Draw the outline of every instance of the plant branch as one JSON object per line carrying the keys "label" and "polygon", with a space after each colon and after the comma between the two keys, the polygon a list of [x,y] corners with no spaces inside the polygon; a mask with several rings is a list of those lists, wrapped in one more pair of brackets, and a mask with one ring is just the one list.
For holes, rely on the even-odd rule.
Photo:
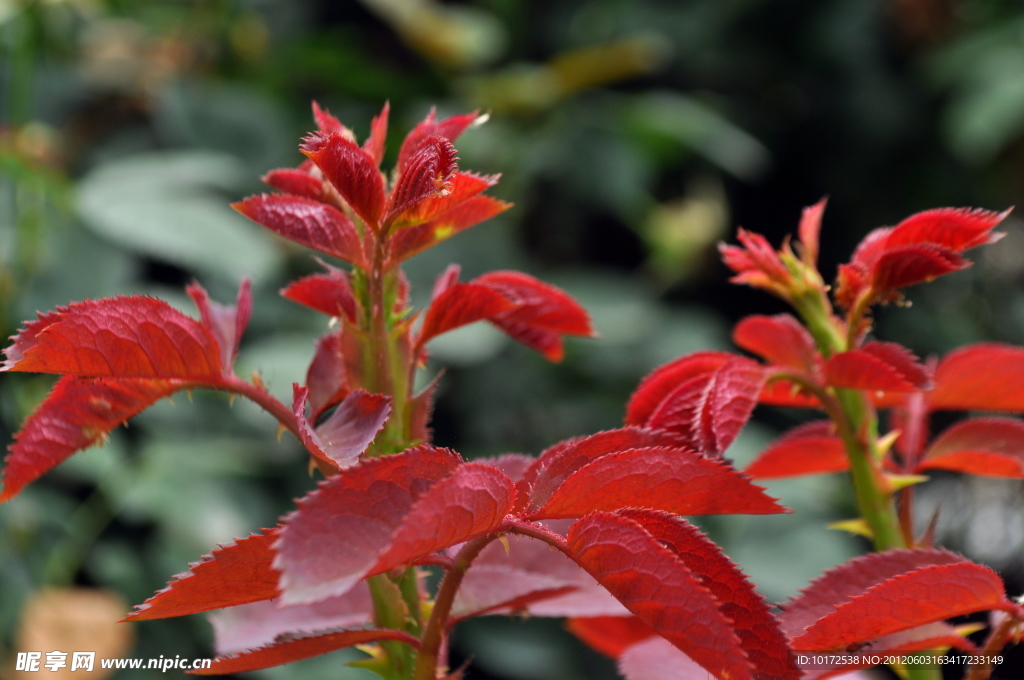
{"label": "plant branch", "polygon": [[997,655],[1005,645],[1008,638],[1012,635],[1014,626],[1021,624],[1017,617],[1010,615],[992,631],[986,640],[984,648],[979,655],[985,662],[973,666],[965,680],[988,680],[994,668],[990,661],[992,657]]}
{"label": "plant branch", "polygon": [[284,404],[274,397],[262,386],[255,385],[233,375],[222,384],[217,387],[221,389],[235,393],[245,397],[254,402],[277,419],[279,423],[289,430],[300,440],[297,421],[291,410]]}

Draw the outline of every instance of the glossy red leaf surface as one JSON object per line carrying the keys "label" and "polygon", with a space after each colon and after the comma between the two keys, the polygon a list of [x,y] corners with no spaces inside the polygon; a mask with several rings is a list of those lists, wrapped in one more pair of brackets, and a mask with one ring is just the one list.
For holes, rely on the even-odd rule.
{"label": "glossy red leaf surface", "polygon": [[59,464],[76,452],[100,442],[106,434],[158,400],[188,386],[186,382],[169,380],[81,378],[66,375],[58,380],[49,394],[30,417],[23,424],[10,446],[3,474],[3,491],[0,495],[0,503],[15,496],[22,488]]}
{"label": "glossy red leaf surface", "polygon": [[758,398],[760,404],[797,408],[822,408],[819,400],[800,388],[792,382],[780,379],[775,379],[766,384]]}
{"label": "glossy red leaf surface", "polygon": [[209,618],[214,630],[215,648],[218,655],[232,654],[272,644],[281,635],[306,634],[330,629],[349,628],[366,625],[372,620],[373,605],[368,586],[361,582],[344,595],[317,604],[282,607],[277,599],[267,600],[226,608],[210,614]]}
{"label": "glossy red leaf surface", "polygon": [[483,176],[472,173],[462,172],[453,172],[449,178],[446,190],[440,195],[430,196],[403,211],[402,215],[395,221],[395,228],[405,228],[423,223],[443,215],[468,200],[478,195],[488,188],[497,184],[499,175]]}
{"label": "glossy red leaf surface", "polygon": [[419,343],[425,343],[432,338],[459,327],[482,320],[494,318],[513,308],[516,304],[503,294],[489,287],[470,283],[454,283],[435,299],[427,310],[418,340]]}
{"label": "glossy red leaf surface", "polygon": [[[652,628],[635,616],[602,616],[600,617],[576,617],[566,620],[566,628],[592,648],[612,658],[619,658],[626,650],[640,642],[656,636],[660,638]],[[663,641],[669,648],[681,654],[670,642]],[[706,676],[708,672],[700,669]]]}
{"label": "glossy red leaf surface", "polygon": [[772,514],[786,511],[744,476],[725,463],[686,449],[660,447],[625,450],[601,456],[571,474],[543,506],[531,514],[531,518],[575,518],[597,511],[613,511],[629,507],[643,507],[685,515],[726,514]]}
{"label": "glossy red leaf surface", "polygon": [[955,424],[938,436],[926,451],[923,459],[918,466],[918,470],[943,469],[981,475],[1024,478],[1024,422],[1015,419],[991,417],[968,419]]}
{"label": "glossy red leaf surface", "polygon": [[753,680],[753,669],[728,618],[720,610],[721,603],[670,547],[664,545],[633,519],[610,513],[596,513],[576,522],[569,533],[568,544],[574,558],[634,614],[715,676],[739,680]]}
{"label": "glossy red leaf surface", "polygon": [[232,205],[240,213],[281,236],[305,246],[347,261],[365,268],[365,258],[357,231],[349,218],[339,210],[317,200],[295,196],[275,194],[252,196]]}
{"label": "glossy red leaf surface", "polygon": [[770,363],[813,373],[819,361],[816,346],[813,339],[803,325],[788,313],[773,316],[755,315],[744,318],[734,327],[733,340],[736,345],[764,359]]}
{"label": "glossy red leaf surface", "polygon": [[436,483],[452,472],[462,462],[458,455],[445,449],[422,446],[403,453],[371,459],[323,482],[318,489],[298,502],[298,509],[289,516],[280,532],[275,565],[282,573],[281,586],[286,604],[308,604],[343,594],[368,573],[390,546],[392,534],[399,529],[418,498]]}
{"label": "glossy red leaf surface", "polygon": [[185,290],[193,300],[200,312],[202,323],[212,334],[220,347],[222,371],[226,374],[231,374],[241,339],[251,317],[252,309],[251,284],[249,279],[244,279],[240,286],[235,305],[223,305],[211,300],[205,290],[197,283],[192,283]]}
{"label": "glossy red leaf surface", "polygon": [[492,531],[500,525],[513,508],[515,501],[515,487],[511,480],[497,469],[480,463],[467,463],[460,466],[447,477],[433,486],[418,499],[391,538],[387,551],[379,557],[371,573],[385,572],[428,554]]}
{"label": "glossy red leaf surface", "polygon": [[879,293],[894,290],[915,284],[930,281],[943,275],[951,273],[970,266],[969,262],[949,249],[931,244],[921,244],[888,248],[880,257],[874,267],[872,282],[873,289]]}
{"label": "glossy red leaf surface", "polygon": [[278,529],[264,529],[261,534],[256,534],[216,550],[190,566],[190,570],[177,576],[168,586],[151,597],[129,614],[126,620],[148,620],[180,616],[270,599],[280,596],[278,582],[279,574],[271,565],[274,555],[272,546],[278,535]]}
{"label": "glossy red leaf surface", "polygon": [[450,184],[457,167],[456,150],[448,140],[442,137],[432,136],[425,139],[408,160],[399,176],[389,197],[386,209],[385,224],[404,221],[406,211],[414,210],[418,205],[426,200],[445,196],[450,190]]}
{"label": "glossy red leaf surface", "polygon": [[330,113],[327,109],[320,107],[316,101],[313,101],[311,106],[315,123],[316,123],[318,130],[329,135],[329,134],[337,132],[351,135],[351,132],[341,123],[339,119]]}
{"label": "glossy red leaf surface", "polygon": [[405,139],[399,151],[397,166],[398,171],[402,172],[424,140],[429,137],[436,136],[455,142],[460,135],[469,127],[480,120],[477,111],[464,114],[458,114],[440,121],[436,117],[436,110],[432,107],[426,118],[411,130]]}
{"label": "glossy red leaf surface", "polygon": [[814,205],[803,208],[798,228],[798,237],[800,245],[802,259],[812,266],[816,265],[819,251],[821,223],[828,200],[827,196]]}
{"label": "glossy red leaf surface", "polygon": [[795,428],[776,440],[755,459],[744,471],[750,477],[756,479],[774,479],[813,474],[820,474],[845,471],[849,469],[849,463],[843,442],[834,432],[834,427],[831,421],[820,421],[803,425]]}
{"label": "glossy red leaf surface", "polygon": [[477,195],[466,200],[423,224],[406,228],[396,232],[392,241],[391,254],[392,261],[399,262],[419,253],[462,231],[499,214],[510,208],[512,204],[484,195]]}
{"label": "glossy red leaf surface", "polygon": [[826,383],[833,387],[879,391],[903,392],[926,388],[930,385],[929,377],[925,369],[910,351],[894,343],[880,342],[869,342],[859,349],[836,354],[825,363],[824,372]]}
{"label": "glossy red leaf surface", "polygon": [[220,347],[208,328],[162,301],[147,297],[133,296],[76,302],[40,317],[39,321],[31,322],[14,337],[14,344],[6,350],[7,360],[1,370],[70,374],[78,376],[182,379],[218,382],[222,376]]}
{"label": "glossy red leaf surface", "polygon": [[992,233],[992,229],[1005,219],[1009,212],[998,213],[991,211],[966,208],[939,208],[921,212],[907,218],[894,227],[888,237],[886,244],[888,248],[911,244],[932,243],[943,246],[957,253],[998,240],[1002,235]]}
{"label": "glossy red leaf surface", "polygon": [[683,443],[711,456],[721,456],[734,440],[751,416],[767,378],[764,366],[737,356],[713,372],[681,384],[664,399],[646,422],[647,427],[669,431],[677,435]]}
{"label": "glossy red leaf surface", "polygon": [[328,136],[312,138],[303,146],[303,151],[316,165],[350,206],[371,228],[376,229],[379,225],[385,209],[385,192],[384,181],[373,158],[350,140],[337,132]]}
{"label": "glossy red leaf surface", "polygon": [[347,468],[357,463],[360,457],[383,427],[391,412],[391,397],[384,395],[372,394],[360,389],[349,393],[328,418],[314,427],[305,417],[305,405],[308,395],[308,389],[294,384],[294,398],[293,407],[303,444],[314,455],[340,468]]}
{"label": "glossy red leaf surface", "polygon": [[214,659],[210,668],[189,672],[198,675],[224,675],[252,671],[302,660],[347,647],[382,640],[395,640],[411,643],[416,639],[399,631],[383,629],[358,629],[315,634],[303,637],[285,637],[272,645],[238,655]]}
{"label": "glossy red leaf surface", "polygon": [[655,369],[642,380],[632,395],[626,409],[625,421],[627,425],[643,426],[667,396],[681,385],[695,378],[713,373],[737,355],[715,351],[704,351],[691,354],[672,361]]}
{"label": "glossy red leaf surface", "polygon": [[346,273],[333,268],[329,272],[306,276],[293,282],[281,290],[281,295],[287,299],[332,317],[345,316],[352,323],[356,322],[357,305]]}
{"label": "glossy red leaf surface", "polygon": [[979,343],[960,348],[946,355],[939,363],[934,376],[934,388],[929,394],[930,409],[973,410],[1016,412],[1024,412],[1024,348],[996,343]]}
{"label": "glossy red leaf surface", "polygon": [[710,680],[709,673],[691,658],[663,638],[657,637],[639,643],[625,650],[619,659],[618,668],[625,680]]}
{"label": "glossy red leaf surface", "polygon": [[374,117],[371,122],[370,129],[370,133],[363,145],[363,149],[373,160],[378,167],[384,156],[388,126],[390,109],[390,102],[385,102],[380,114]]}
{"label": "glossy red leaf surface", "polygon": [[895,633],[926,624],[977,612],[1001,608],[1008,606],[1001,577],[989,568],[968,561],[923,567],[894,577],[855,597],[809,627],[807,632],[793,640],[792,645],[795,650],[820,650],[843,649],[852,644]]}
{"label": "glossy red leaf surface", "polygon": [[272,187],[284,193],[319,201],[323,200],[324,196],[323,187],[323,180],[303,170],[287,168],[271,170],[262,177],[262,181]]}
{"label": "glossy red leaf surface", "polygon": [[748,660],[753,666],[757,677],[795,680],[799,675],[795,659],[788,648],[786,638],[780,628],[779,623],[761,596],[737,566],[704,534],[685,521],[671,514],[636,510],[626,510],[619,514],[637,522],[662,545],[670,549],[720,602],[720,610],[730,621]]}
{"label": "glossy red leaf surface", "polygon": [[853,559],[826,572],[801,591],[799,595],[782,605],[783,613],[781,618],[783,629],[789,637],[794,638],[803,635],[806,629],[820,619],[834,612],[836,608],[849,602],[873,587],[899,575],[924,567],[960,563],[965,559],[949,551],[932,549],[908,550],[904,549],[873,553]]}
{"label": "glossy red leaf surface", "polygon": [[316,422],[325,409],[340,402],[348,393],[345,364],[342,357],[341,342],[341,330],[323,335],[317,342],[313,358],[307,371],[306,386],[309,390],[308,401],[311,408],[310,420]]}

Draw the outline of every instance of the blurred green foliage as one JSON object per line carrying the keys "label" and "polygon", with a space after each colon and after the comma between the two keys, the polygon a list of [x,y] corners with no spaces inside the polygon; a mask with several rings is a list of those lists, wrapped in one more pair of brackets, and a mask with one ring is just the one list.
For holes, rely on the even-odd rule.
{"label": "blurred green foliage", "polygon": [[[401,136],[435,103],[444,114],[477,107],[492,114],[491,122],[458,142],[463,168],[505,175],[494,193],[517,204],[514,210],[408,262],[415,299],[425,301],[434,277],[450,262],[461,263],[468,278],[495,268],[522,268],[568,288],[591,311],[602,340],[571,342],[565,364],[553,366],[478,324],[432,342],[432,372],[446,367],[434,423],[437,441],[472,457],[510,451],[536,453],[560,438],[618,426],[629,391],[650,368],[693,350],[729,347],[729,323],[744,314],[777,310],[776,303],[727,284],[713,248],[739,222],[776,240],[794,228],[800,208],[829,193],[823,256],[827,276],[867,229],[940,204],[1007,207],[1024,189],[1024,12],[1018,3],[995,0],[568,0],[562,2],[398,0],[0,0],[0,322],[7,334],[36,311],[78,299],[136,292],[156,294],[189,311],[181,286],[196,276],[218,300],[232,300],[239,277],[254,277],[256,310],[242,349],[240,371],[259,371],[280,397],[301,377],[325,321],[275,295],[285,281],[315,268],[309,257],[234,214],[227,203],[260,188],[256,178],[272,167],[297,164],[296,142],[311,126],[307,102],[315,97],[362,135],[384,99],[393,103],[391,158]],[[208,393],[154,407],[103,447],[77,456],[0,509],[0,658],[15,646],[22,605],[40,587],[73,584],[113,589],[137,604],[212,546],[270,524],[313,484],[296,441],[275,439],[273,422],[253,406]],[[862,549],[856,541],[823,526],[853,512],[840,479],[816,478],[772,486],[795,515],[767,518],[717,518],[705,526],[771,599],[785,598],[812,576]],[[910,294],[916,306],[882,313],[882,333],[930,353],[982,338],[1024,342],[1024,228],[1011,219],[1008,238],[974,270]],[[586,651],[552,622],[493,619],[459,629],[455,657],[475,659],[469,678],[615,678],[612,664]],[[964,541],[988,515],[966,502],[942,531],[947,541],[1020,577],[1024,527],[988,541]],[[201,617],[138,625],[134,656],[209,655],[209,627]],[[7,434],[13,432],[51,384],[46,377],[6,376],[0,382],[0,411]],[[765,410],[729,453],[744,462],[800,414]],[[339,669],[352,652],[261,673],[264,678],[366,678],[365,671]],[[991,493],[942,480],[925,504]],[[998,507],[1004,526],[1022,527],[1021,509],[1008,500]]]}

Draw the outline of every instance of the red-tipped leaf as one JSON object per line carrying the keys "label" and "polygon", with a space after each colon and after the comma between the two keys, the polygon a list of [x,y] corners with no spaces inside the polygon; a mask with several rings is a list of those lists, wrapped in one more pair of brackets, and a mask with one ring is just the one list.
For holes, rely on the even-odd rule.
{"label": "red-tipped leaf", "polygon": [[339,133],[334,133],[329,136],[310,139],[304,146],[303,151],[316,165],[355,212],[374,230],[378,228],[385,209],[385,191],[384,182],[374,159],[352,141]]}
{"label": "red-tipped leaf", "polygon": [[625,420],[627,425],[643,426],[665,398],[682,384],[700,376],[711,374],[736,356],[730,353],[714,351],[704,351],[691,354],[672,361],[655,369],[642,380],[632,395],[627,406]]}
{"label": "red-tipped leaf", "polygon": [[323,180],[301,169],[294,169],[287,168],[273,170],[262,176],[262,181],[275,189],[284,193],[319,201],[324,200]]}
{"label": "red-tipped leaf", "polygon": [[397,164],[397,172],[403,172],[405,167],[411,160],[425,139],[432,136],[440,137],[455,142],[462,132],[475,123],[483,122],[477,111],[455,115],[441,121],[437,121],[435,108],[431,108],[428,116],[411,131],[404,140],[399,152]]}
{"label": "red-tipped leaf", "polygon": [[346,273],[332,267],[327,273],[313,274],[293,282],[281,290],[281,295],[287,299],[332,317],[345,316],[352,323],[356,323],[357,304]]}
{"label": "red-tipped leaf", "polygon": [[934,376],[934,388],[929,394],[929,405],[932,410],[973,410],[1015,412],[1024,412],[1024,348],[996,343],[979,343],[960,348],[946,355],[939,363]]}
{"label": "red-tipped leaf", "polygon": [[187,287],[186,291],[193,300],[200,312],[202,323],[212,334],[220,347],[222,369],[225,374],[231,374],[242,336],[247,327],[252,311],[251,283],[249,279],[244,279],[240,286],[235,305],[223,305],[211,300],[205,290],[196,281]]}
{"label": "red-tipped leaf", "polygon": [[425,315],[418,342],[422,344],[437,336],[454,329],[475,322],[496,317],[516,306],[514,302],[500,292],[485,286],[469,283],[455,283],[433,300]]}
{"label": "red-tipped leaf", "polygon": [[349,393],[328,418],[314,427],[306,418],[304,410],[309,390],[296,384],[293,388],[294,392],[293,409],[298,423],[301,441],[313,455],[339,468],[347,468],[357,463],[360,457],[383,427],[391,412],[391,397],[384,395],[372,394],[360,389]]}
{"label": "red-tipped leaf", "polygon": [[878,391],[906,392],[929,388],[929,374],[910,351],[895,343],[879,342],[869,342],[859,349],[836,354],[827,361],[824,367],[825,382],[832,387]]}
{"label": "red-tipped leaf", "polygon": [[918,470],[941,469],[977,475],[1024,478],[1024,421],[1007,418],[990,417],[969,419],[958,423],[947,429],[933,441],[918,466]]}
{"label": "red-tipped leaf", "polygon": [[818,421],[797,427],[776,440],[755,459],[744,471],[749,477],[756,479],[775,479],[814,474],[821,474],[845,471],[849,469],[849,463],[843,441],[834,433],[834,425],[829,421]]}
{"label": "red-tipped leaf", "polygon": [[378,167],[383,159],[387,134],[390,109],[390,102],[385,102],[380,114],[374,117],[371,122],[370,133],[364,143],[363,149],[374,161]]}
{"label": "red-tipped leaf", "polygon": [[757,315],[746,317],[738,323],[733,332],[733,341],[740,347],[761,357],[770,363],[812,373],[820,361],[815,343],[807,330],[795,318],[787,313],[774,316]]}
{"label": "red-tipped leaf", "polygon": [[[399,262],[430,248],[462,231],[512,208],[512,204],[484,195],[476,195],[464,201],[424,223],[406,228],[396,232],[392,241],[391,258],[393,262]],[[428,199],[425,203],[435,200],[445,199]]]}
{"label": "red-tipped leaf", "polygon": [[451,188],[451,179],[457,168],[457,158],[455,149],[446,138],[431,136],[424,140],[403,168],[389,197],[386,209],[385,224],[400,223],[406,220],[405,212],[414,209],[426,200],[440,198],[448,194]]}

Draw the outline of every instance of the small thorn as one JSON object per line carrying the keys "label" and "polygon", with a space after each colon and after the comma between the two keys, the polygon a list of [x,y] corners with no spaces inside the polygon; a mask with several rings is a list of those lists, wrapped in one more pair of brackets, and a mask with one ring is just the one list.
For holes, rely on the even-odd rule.
{"label": "small thorn", "polygon": [[278,442],[280,442],[283,434],[287,431],[287,427],[283,424],[279,423],[277,429],[276,434],[276,438]]}
{"label": "small thorn", "polygon": [[190,403],[193,403],[194,397],[194,389],[190,388],[186,390],[187,397]]}
{"label": "small thorn", "polygon": [[502,534],[498,539],[501,543],[505,550],[507,556],[510,554],[510,545],[508,540],[507,535]]}
{"label": "small thorn", "polygon": [[229,393],[228,400],[229,398],[229,406],[233,407],[233,405],[235,401],[237,395],[236,394],[232,392],[233,393]]}
{"label": "small thorn", "polygon": [[254,385],[259,388],[265,390],[266,388],[261,376],[258,372],[254,372],[251,377],[251,380]]}
{"label": "small thorn", "polygon": [[845,531],[852,534],[864,536],[870,539],[874,536],[872,531],[863,518],[854,519],[832,522],[826,526],[830,529]]}

